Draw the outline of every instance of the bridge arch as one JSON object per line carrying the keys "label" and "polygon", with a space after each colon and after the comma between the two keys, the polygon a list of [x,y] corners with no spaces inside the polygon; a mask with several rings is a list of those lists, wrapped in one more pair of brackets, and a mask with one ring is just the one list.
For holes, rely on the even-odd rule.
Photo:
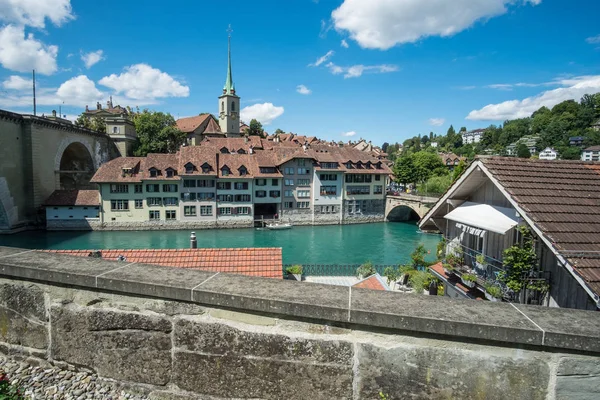
{"label": "bridge arch", "polygon": [[421,217],[417,211],[413,207],[406,205],[401,204],[397,205],[390,209],[386,215],[386,220],[390,222],[418,221]]}
{"label": "bridge arch", "polygon": [[59,189],[85,189],[89,187],[89,182],[96,168],[91,146],[88,142],[70,139],[62,142],[58,149],[55,160],[55,170],[58,176],[57,185]]}

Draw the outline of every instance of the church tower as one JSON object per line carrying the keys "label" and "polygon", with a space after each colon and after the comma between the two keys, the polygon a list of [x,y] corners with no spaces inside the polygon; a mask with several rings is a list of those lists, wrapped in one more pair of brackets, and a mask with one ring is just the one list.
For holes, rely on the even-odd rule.
{"label": "church tower", "polygon": [[236,95],[235,88],[232,77],[231,60],[231,27],[228,28],[228,64],[226,81],[224,86],[222,95],[219,98],[219,124],[222,132],[226,134],[227,137],[240,137],[240,122],[239,117],[240,101],[240,97]]}

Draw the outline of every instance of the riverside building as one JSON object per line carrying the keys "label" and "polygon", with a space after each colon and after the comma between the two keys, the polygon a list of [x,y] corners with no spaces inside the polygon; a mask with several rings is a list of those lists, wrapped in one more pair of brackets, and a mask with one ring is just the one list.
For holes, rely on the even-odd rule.
{"label": "riverside building", "polygon": [[[305,144],[301,147],[281,147],[258,138],[213,138],[197,146],[182,147],[176,154],[150,154],[145,157],[121,157],[102,164],[90,182],[98,185],[100,211],[91,228],[122,229],[205,227],[249,227],[259,220],[278,219],[298,225],[358,223],[384,220],[385,188],[391,172],[387,165],[370,154],[350,148],[319,145],[312,148]],[[60,227],[60,220],[52,220],[55,229]]]}

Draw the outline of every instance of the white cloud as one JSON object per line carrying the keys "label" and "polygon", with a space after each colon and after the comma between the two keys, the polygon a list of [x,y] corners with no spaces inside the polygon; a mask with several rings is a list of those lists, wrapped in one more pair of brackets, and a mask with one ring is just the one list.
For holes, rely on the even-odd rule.
{"label": "white cloud", "polygon": [[332,50],[330,50],[324,55],[323,56],[318,58],[315,62],[308,65],[308,66],[315,67],[319,66],[322,64],[335,54],[336,53]]}
{"label": "white cloud", "polygon": [[72,78],[60,85],[56,93],[57,97],[59,98],[67,104],[72,105],[79,105],[92,104],[103,99],[103,97],[106,95],[96,88],[95,83],[86,76],[85,75],[81,75]]}
{"label": "white cloud", "polygon": [[245,107],[241,110],[240,115],[242,120],[247,121],[254,119],[258,120],[261,124],[265,125],[269,125],[273,121],[284,113],[284,107],[275,106],[271,103],[260,103]]}
{"label": "white cloud", "polygon": [[384,73],[395,72],[399,70],[399,67],[396,65],[388,64],[376,65],[368,66],[360,64],[347,67],[339,66],[331,62],[326,65],[332,74],[336,75],[344,73],[344,79],[351,78],[361,77],[363,73]]}
{"label": "white cloud", "polygon": [[433,126],[440,126],[444,124],[445,120],[444,118],[430,118],[429,120],[429,124]]}
{"label": "white cloud", "polygon": [[345,39],[342,39],[341,43],[340,45],[344,48],[348,48],[349,46],[349,45]]}
{"label": "white cloud", "polygon": [[119,75],[112,74],[99,80],[99,84],[114,89],[117,94],[124,93],[128,98],[139,100],[149,100],[157,98],[170,97],[185,97],[189,96],[189,87],[183,85],[168,74],[146,64],[137,64],[125,68],[125,71]]}
{"label": "white cloud", "polygon": [[0,63],[4,68],[20,72],[29,72],[34,69],[40,74],[49,75],[57,71],[56,59],[58,52],[58,47],[54,45],[47,45],[35,39],[33,34],[25,35],[24,27],[10,25],[0,28]]}
{"label": "white cloud", "polygon": [[343,133],[340,135],[346,137],[351,137],[356,135],[356,132],[354,131],[351,131]]}
{"label": "white cloud", "polygon": [[590,44],[600,44],[600,34],[595,36],[586,38],[586,42]]}
{"label": "white cloud", "polygon": [[17,90],[21,90],[32,89],[32,79],[25,79],[19,76],[15,75],[11,76],[2,83],[2,86],[6,89]]}
{"label": "white cloud", "polygon": [[503,120],[528,117],[535,111],[543,106],[550,108],[563,101],[571,99],[578,100],[586,93],[595,93],[600,91],[600,75],[560,79],[555,82],[562,87],[542,92],[536,96],[528,97],[522,100],[512,100],[494,104],[490,104],[478,110],[471,111],[466,118],[470,120]]}
{"label": "white cloud", "polygon": [[335,28],[339,31],[344,31],[363,48],[388,49],[398,44],[415,42],[425,37],[434,36],[449,37],[470,27],[476,22],[507,13],[507,5],[522,4],[538,5],[543,0],[345,0],[342,5],[333,11],[331,15]]}
{"label": "white cloud", "polygon": [[103,52],[103,50],[99,50],[87,53],[83,53],[81,56],[81,60],[83,61],[85,65],[88,69],[95,64],[104,59]]}
{"label": "white cloud", "polygon": [[326,38],[327,34],[328,31],[332,29],[333,25],[329,23],[329,25],[325,20],[321,20],[321,26],[320,30],[319,37],[323,39]]}
{"label": "white cloud", "polygon": [[312,91],[304,85],[298,85],[296,89],[297,92],[304,95],[308,95],[312,93]]}
{"label": "white cloud", "polygon": [[37,28],[45,28],[45,19],[48,18],[54,25],[59,26],[66,22],[75,18],[72,12],[72,8],[69,0],[0,0],[0,20],[10,23],[21,25],[25,25]]}

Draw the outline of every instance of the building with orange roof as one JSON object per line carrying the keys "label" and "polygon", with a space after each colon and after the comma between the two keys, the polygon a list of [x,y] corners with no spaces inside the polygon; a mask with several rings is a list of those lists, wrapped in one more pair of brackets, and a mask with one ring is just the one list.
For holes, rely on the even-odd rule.
{"label": "building with orange roof", "polygon": [[129,263],[151,264],[179,268],[188,268],[223,273],[229,273],[278,279],[283,279],[282,248],[192,248],[190,249],[129,249],[93,250],[45,250],[49,252],[84,257],[97,257],[114,260],[119,260]]}

